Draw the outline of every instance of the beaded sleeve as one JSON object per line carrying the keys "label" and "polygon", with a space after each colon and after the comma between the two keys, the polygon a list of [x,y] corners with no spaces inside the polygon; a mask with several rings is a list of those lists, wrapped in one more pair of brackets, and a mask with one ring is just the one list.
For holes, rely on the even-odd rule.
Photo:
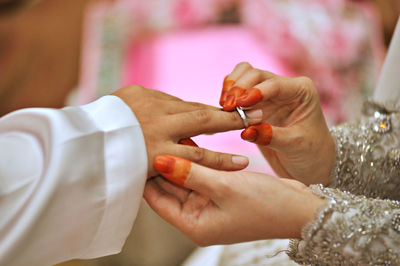
{"label": "beaded sleeve", "polygon": [[363,195],[374,198],[379,197],[400,200],[400,113],[387,106],[385,107],[372,102],[365,102],[363,109],[363,116],[361,120],[354,123],[348,123],[331,129],[331,133],[335,140],[337,153],[336,158],[336,163],[331,173],[331,182],[330,187],[342,189],[357,195]]}
{"label": "beaded sleeve", "polygon": [[336,142],[336,162],[331,174],[330,188],[325,188],[319,185],[310,186],[314,193],[326,199],[326,205],[317,212],[315,220],[303,228],[302,240],[292,240],[289,247],[288,255],[299,264],[324,265],[400,265],[400,128],[400,116],[396,109],[370,102],[365,102],[363,110],[364,117],[358,122],[345,124],[330,130]]}
{"label": "beaded sleeve", "polygon": [[299,264],[316,265],[400,265],[400,202],[391,200],[373,199],[363,196],[359,196],[333,188],[325,188],[320,185],[312,185],[311,188],[316,194],[326,199],[327,203],[322,209],[317,212],[317,216],[314,221],[303,228],[302,236],[302,240],[291,240],[288,253],[289,257]]}

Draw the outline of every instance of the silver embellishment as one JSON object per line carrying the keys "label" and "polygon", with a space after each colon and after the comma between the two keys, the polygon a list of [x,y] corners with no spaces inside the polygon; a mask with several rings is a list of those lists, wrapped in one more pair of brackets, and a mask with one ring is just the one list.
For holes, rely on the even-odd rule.
{"label": "silver embellishment", "polygon": [[398,233],[400,233],[400,213],[397,213],[393,216],[392,221],[392,226],[393,230],[394,230]]}

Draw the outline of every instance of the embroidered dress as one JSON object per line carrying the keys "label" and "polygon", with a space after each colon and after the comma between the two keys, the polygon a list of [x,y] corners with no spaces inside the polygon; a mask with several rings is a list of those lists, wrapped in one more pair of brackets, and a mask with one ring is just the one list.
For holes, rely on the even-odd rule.
{"label": "embroidered dress", "polygon": [[328,189],[318,185],[311,185],[313,192],[327,200],[327,205],[318,211],[315,220],[304,228],[302,234],[302,240],[292,240],[288,254],[292,259],[301,264],[324,265],[400,265],[400,259],[400,148],[400,113],[390,105],[383,106],[372,102],[365,102],[363,111],[364,117],[356,123],[349,123],[336,127],[331,130],[336,142],[337,160],[331,176],[331,183]]}

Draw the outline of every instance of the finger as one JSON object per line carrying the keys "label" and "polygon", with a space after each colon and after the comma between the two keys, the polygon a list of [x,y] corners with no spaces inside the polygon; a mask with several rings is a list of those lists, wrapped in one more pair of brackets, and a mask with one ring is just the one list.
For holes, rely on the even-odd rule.
{"label": "finger", "polygon": [[238,86],[236,86],[232,88],[227,92],[226,101],[224,102],[223,109],[225,111],[231,111],[235,108],[237,103],[237,99],[247,91],[245,89]]}
{"label": "finger", "polygon": [[212,106],[200,103],[194,102],[188,102],[182,101],[178,102],[169,100],[168,101],[164,101],[160,102],[160,106],[163,105],[168,114],[174,114],[186,112],[191,112],[193,111],[207,109],[216,111],[220,110],[219,108]]}
{"label": "finger", "polygon": [[[224,112],[220,110],[217,111],[204,109],[191,112],[175,114],[169,117],[168,121],[165,121],[172,130],[171,134],[175,136],[179,139],[195,136],[202,134],[223,132],[240,129],[244,127],[243,121],[237,112]],[[262,112],[255,112],[247,119],[250,125],[260,123],[262,119]]]}
{"label": "finger", "polygon": [[201,148],[197,147],[181,145],[174,145],[163,152],[165,152],[172,155],[181,157],[197,163],[214,169],[230,171],[241,170],[248,166],[249,162],[248,158],[243,156],[224,153],[216,152]]}
{"label": "finger", "polygon": [[219,180],[217,180],[226,174],[221,171],[217,171],[195,164],[188,160],[182,158],[169,155],[160,155],[155,158],[154,162],[154,166],[160,173],[162,175],[169,180],[174,183],[196,191],[212,199],[216,196],[214,192],[218,188]]}
{"label": "finger", "polygon": [[243,88],[247,90],[264,81],[275,76],[276,75],[270,72],[261,70],[254,68],[252,68],[247,71],[236,80],[235,85]]}
{"label": "finger", "polygon": [[252,67],[249,63],[245,62],[242,62],[237,65],[236,65],[234,69],[229,75],[225,77],[223,85],[223,87],[220,100],[220,105],[223,106],[225,102],[227,97],[227,93],[234,85],[236,80],[240,78],[245,72],[251,69],[252,69]]}
{"label": "finger", "polygon": [[[300,97],[301,95],[305,95],[311,91],[313,93],[317,93],[315,87],[313,83],[309,78],[303,77],[292,78],[288,77],[279,76],[275,76],[275,77],[268,79],[261,83],[254,86],[254,88],[243,94],[237,99],[238,106],[245,107],[253,106],[261,100],[265,101],[277,99],[283,101],[293,99],[293,97]],[[261,93],[262,97],[256,95]]]}
{"label": "finger", "polygon": [[245,92],[238,97],[236,101],[236,105],[242,107],[249,107],[254,105],[261,101],[263,98],[264,97],[260,89],[256,88],[251,88],[251,89]]}
{"label": "finger", "polygon": [[179,226],[178,221],[181,214],[182,207],[182,203],[180,202],[178,198],[170,194],[164,190],[152,179],[147,182],[145,186],[144,193],[143,197],[153,210],[163,218],[175,226]]}
{"label": "finger", "polygon": [[[229,90],[225,91],[225,100],[222,105],[225,111],[229,111],[238,106],[243,106],[236,102],[239,97],[244,98],[249,98],[249,100],[255,103],[259,102],[262,99],[261,94],[258,90],[251,89],[256,85],[268,79],[276,77],[276,75],[270,72],[257,69],[251,67],[241,74],[242,75],[235,80],[235,86]],[[252,90],[248,94],[242,91],[240,94],[232,95],[232,90],[237,87],[246,90]],[[253,104],[249,104],[246,106],[250,106]]]}
{"label": "finger", "polygon": [[224,79],[223,86],[220,98],[219,104],[222,106],[223,106],[226,100],[228,90],[233,87],[235,83],[236,82],[227,78],[230,76],[226,76]]}
{"label": "finger", "polygon": [[263,146],[267,146],[273,149],[281,149],[286,147],[290,143],[290,139],[289,132],[286,128],[276,127],[270,125],[265,123],[259,123],[261,124],[251,126],[245,129],[241,134],[241,138],[247,141]]}
{"label": "finger", "polygon": [[192,190],[177,185],[172,183],[166,179],[161,176],[158,176],[154,178],[154,182],[156,182],[159,187],[170,194],[173,195],[182,203],[186,202],[188,198],[191,191]]}

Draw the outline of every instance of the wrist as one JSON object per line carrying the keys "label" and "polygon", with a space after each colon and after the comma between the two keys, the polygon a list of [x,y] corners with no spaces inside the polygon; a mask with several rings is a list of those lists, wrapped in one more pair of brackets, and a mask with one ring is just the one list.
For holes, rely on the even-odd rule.
{"label": "wrist", "polygon": [[295,223],[293,227],[295,229],[293,238],[301,238],[301,234],[304,227],[315,219],[317,211],[325,205],[325,201],[321,198],[314,194],[312,192],[308,187],[304,194],[303,194],[300,200],[297,201],[298,203],[296,207],[294,207],[296,220],[294,218]]}

